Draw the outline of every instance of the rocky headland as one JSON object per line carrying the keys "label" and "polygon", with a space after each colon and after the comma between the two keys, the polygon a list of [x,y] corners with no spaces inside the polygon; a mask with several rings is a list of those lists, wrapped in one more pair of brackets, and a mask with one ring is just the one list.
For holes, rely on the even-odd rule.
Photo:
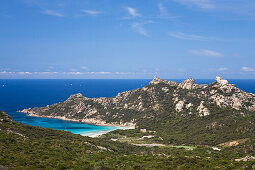
{"label": "rocky headland", "polygon": [[174,114],[178,113],[181,115],[194,115],[200,117],[209,116],[214,112],[207,106],[211,104],[219,108],[231,108],[243,115],[247,112],[253,112],[255,109],[255,94],[247,93],[239,89],[232,84],[229,84],[227,80],[224,80],[217,76],[215,82],[207,85],[200,85],[195,83],[193,78],[185,80],[179,84],[173,81],[168,81],[155,77],[147,86],[137,89],[120,93],[117,96],[110,98],[103,97],[99,98],[89,98],[85,97],[80,93],[72,95],[65,101],[63,102],[39,108],[30,108],[22,110],[21,112],[26,113],[30,116],[54,118],[87,123],[105,126],[135,126],[142,119],[155,119],[157,114],[160,112],[168,110],[168,114]]}

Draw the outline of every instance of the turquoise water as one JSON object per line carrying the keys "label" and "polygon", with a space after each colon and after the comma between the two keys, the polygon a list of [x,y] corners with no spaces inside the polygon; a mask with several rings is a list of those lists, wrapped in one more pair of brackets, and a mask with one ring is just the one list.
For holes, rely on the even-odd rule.
{"label": "turquoise water", "polygon": [[75,134],[87,135],[96,134],[113,130],[118,129],[118,127],[110,126],[97,126],[88,124],[80,123],[73,122],[56,119],[46,118],[40,118],[27,116],[27,115],[22,113],[16,112],[11,112],[11,114],[10,115],[17,121],[28,125],[44,127],[44,128],[48,128],[60,130],[64,130],[69,131]]}
{"label": "turquoise water", "polygon": [[[109,127],[97,126],[55,119],[44,118],[30,117],[25,114],[16,112],[25,108],[40,107],[64,101],[72,94],[81,93],[87,97],[112,97],[121,92],[142,87],[148,84],[151,80],[0,80],[0,110],[8,113],[15,120],[24,124],[62,130],[66,130],[78,134],[88,135],[116,129],[118,127]],[[255,93],[255,80],[229,80],[229,82],[234,84],[246,92]],[[196,80],[197,83],[202,84],[207,84],[212,82],[215,80]],[[180,82],[183,80],[174,80]]]}

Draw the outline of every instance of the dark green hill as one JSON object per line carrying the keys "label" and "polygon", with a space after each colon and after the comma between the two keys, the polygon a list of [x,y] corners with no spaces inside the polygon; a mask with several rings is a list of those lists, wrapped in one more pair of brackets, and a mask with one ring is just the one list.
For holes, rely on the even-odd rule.
{"label": "dark green hill", "polygon": [[[91,138],[73,134],[68,132],[41,128],[21,124],[14,121],[6,114],[0,111],[0,169],[228,169],[245,168],[250,169],[255,166],[255,161],[243,162],[241,161],[237,162],[234,159],[246,156],[241,145],[233,148],[223,148],[222,151],[215,151],[209,147],[198,147],[193,150],[189,150],[166,147],[153,147],[149,148],[131,145],[125,143],[115,142],[101,138]],[[251,146],[250,141],[244,144]]]}

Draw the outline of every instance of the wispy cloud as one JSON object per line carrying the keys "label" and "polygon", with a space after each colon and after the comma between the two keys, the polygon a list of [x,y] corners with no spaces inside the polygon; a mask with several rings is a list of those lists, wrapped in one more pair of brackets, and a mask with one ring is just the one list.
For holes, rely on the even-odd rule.
{"label": "wispy cloud", "polygon": [[113,74],[110,72],[86,72],[89,74]]}
{"label": "wispy cloud", "polygon": [[3,71],[1,71],[0,74],[15,74],[15,72]]}
{"label": "wispy cloud", "polygon": [[89,15],[97,15],[103,13],[101,11],[91,10],[83,10],[81,11]]}
{"label": "wispy cloud", "polygon": [[144,26],[146,24],[154,23],[151,21],[146,21],[144,22],[136,22],[131,24],[131,29],[135,32],[141,35],[148,37],[149,35],[145,29]]}
{"label": "wispy cloud", "polygon": [[167,16],[168,14],[168,13],[165,7],[162,3],[159,3],[158,6],[158,8],[160,12],[160,16]]}
{"label": "wispy cloud", "polygon": [[251,72],[255,71],[254,68],[250,67],[243,66],[241,69],[243,71],[247,72]]}
{"label": "wispy cloud", "polygon": [[64,77],[73,78],[71,77],[75,78],[80,77],[80,78],[89,77],[109,77],[107,78],[114,76],[128,76],[141,75],[139,76],[146,75],[151,75],[152,77],[153,73],[151,72],[125,72],[117,71],[113,72],[103,71],[96,71],[88,72],[76,71],[58,72],[28,72],[26,71],[14,72],[0,71],[0,77],[9,78],[19,77],[20,78],[44,78],[46,77],[51,78],[49,77],[55,78],[59,77],[60,78],[66,78]]}
{"label": "wispy cloud", "polygon": [[63,14],[53,10],[44,10],[43,13],[47,15],[59,17],[64,17],[64,15]]}
{"label": "wispy cloud", "polygon": [[17,72],[17,74],[24,75],[28,75],[32,73],[30,72]]}
{"label": "wispy cloud", "polygon": [[[230,13],[234,13],[240,15],[245,15],[254,20],[254,12],[255,4],[253,0],[171,0],[183,5],[191,7],[199,8],[206,11],[218,11]],[[247,19],[246,17],[243,19]]]}
{"label": "wispy cloud", "polygon": [[62,74],[66,74],[77,75],[96,75],[99,74],[97,75],[108,74],[112,74],[112,72],[84,72],[75,71],[71,72],[62,72]]}
{"label": "wispy cloud", "polygon": [[211,38],[199,35],[187,34],[180,32],[170,32],[167,34],[171,37],[179,39],[192,40],[205,41],[213,39]]}
{"label": "wispy cloud", "polygon": [[30,74],[38,74],[47,75],[54,74],[58,74],[60,72],[33,72]]}
{"label": "wispy cloud", "polygon": [[83,73],[79,72],[63,72],[63,74],[68,74],[77,75],[81,75]]}
{"label": "wispy cloud", "polygon": [[210,0],[173,0],[175,1],[188,6],[196,6],[203,9],[210,9],[215,8],[215,7],[214,3]]}
{"label": "wispy cloud", "polygon": [[148,36],[148,34],[144,28],[143,27],[143,23],[136,22],[131,25],[132,30],[144,36]]}
{"label": "wispy cloud", "polygon": [[129,14],[129,16],[123,17],[122,16],[121,20],[129,20],[134,19],[138,17],[140,17],[144,19],[174,19],[182,17],[183,16],[179,16],[169,15],[169,14],[165,6],[161,3],[159,3],[157,7],[158,7],[159,13],[158,15],[150,15],[144,16],[137,12],[138,11],[134,8],[129,7],[125,8]]}
{"label": "wispy cloud", "polygon": [[25,75],[40,74],[58,74],[58,72],[27,72],[27,71],[13,72],[1,71],[0,74],[9,75]]}
{"label": "wispy cloud", "polygon": [[121,75],[133,75],[137,73],[133,72],[114,72],[114,74]]}
{"label": "wispy cloud", "polygon": [[209,56],[217,57],[221,57],[224,56],[220,53],[215,51],[210,50],[206,50],[202,49],[204,50],[190,50],[189,53],[194,55]]}
{"label": "wispy cloud", "polygon": [[140,14],[139,14],[135,8],[127,7],[126,9],[131,16],[134,17],[139,17],[142,15]]}

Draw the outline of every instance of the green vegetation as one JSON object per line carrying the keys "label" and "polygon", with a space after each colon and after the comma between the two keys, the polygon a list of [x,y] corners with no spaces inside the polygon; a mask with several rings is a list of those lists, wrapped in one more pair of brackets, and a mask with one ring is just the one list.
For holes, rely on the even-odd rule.
{"label": "green vegetation", "polygon": [[150,147],[150,148],[131,145],[124,143],[108,140],[108,138],[127,135],[131,137],[141,137],[155,132],[146,133],[142,133],[136,130],[130,130],[126,131],[120,130],[107,134],[105,138],[91,138],[73,134],[68,132],[34,127],[15,122],[9,116],[0,111],[0,167],[12,169],[234,169],[244,167],[248,169],[254,167],[255,161],[247,162],[237,162],[233,160],[242,156],[239,152],[246,143],[233,149],[228,147],[219,152],[213,150],[209,147],[203,146],[199,146],[192,150],[187,150],[182,148],[164,147]]}

